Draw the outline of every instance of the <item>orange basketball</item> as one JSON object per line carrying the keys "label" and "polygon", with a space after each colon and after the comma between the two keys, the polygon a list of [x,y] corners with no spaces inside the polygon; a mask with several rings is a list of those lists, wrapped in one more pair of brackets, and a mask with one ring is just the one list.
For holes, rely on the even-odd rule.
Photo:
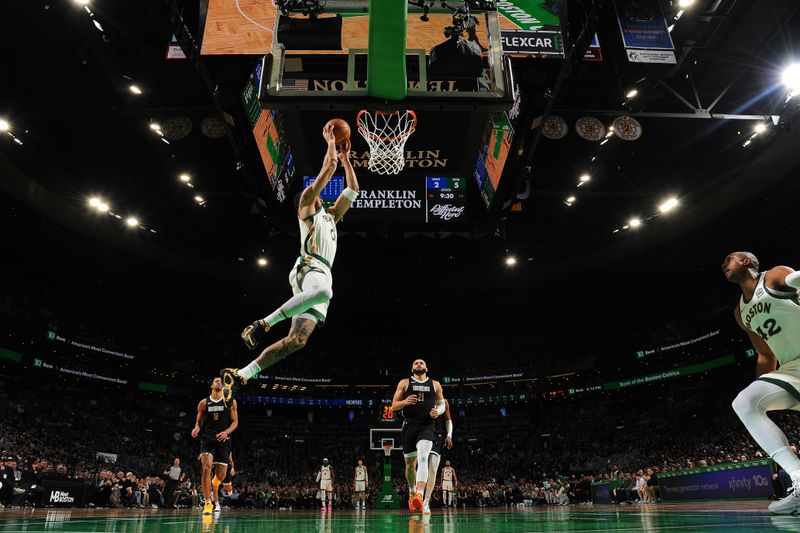
{"label": "orange basketball", "polygon": [[349,124],[344,119],[336,118],[326,122],[326,127],[329,125],[333,125],[333,132],[337,146],[345,144],[350,138],[351,132]]}

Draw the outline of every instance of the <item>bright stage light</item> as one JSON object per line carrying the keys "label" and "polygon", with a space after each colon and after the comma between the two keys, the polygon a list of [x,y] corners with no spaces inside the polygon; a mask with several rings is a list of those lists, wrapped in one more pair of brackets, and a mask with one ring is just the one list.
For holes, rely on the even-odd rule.
{"label": "bright stage light", "polygon": [[632,89],[626,94],[626,98],[630,99],[635,97],[638,93],[638,90],[634,89]]}
{"label": "bright stage light", "polygon": [[754,129],[755,133],[763,133],[767,128],[766,124],[762,123],[759,123]]}
{"label": "bright stage light", "polygon": [[800,63],[794,63],[783,70],[782,81],[792,94],[800,91]]}
{"label": "bright stage light", "polygon": [[517,259],[513,256],[508,256],[505,261],[506,265],[511,266],[512,266],[516,265],[517,261]]}
{"label": "bright stage light", "polygon": [[638,228],[641,224],[641,220],[637,218],[633,218],[629,220],[629,226],[632,228]]}
{"label": "bright stage light", "polygon": [[666,213],[677,207],[679,202],[675,197],[669,199],[662,203],[659,209],[661,213]]}
{"label": "bright stage light", "polygon": [[129,88],[132,93],[137,95],[141,95],[142,93],[141,89],[138,86],[134,85],[130,85],[130,87]]}
{"label": "bright stage light", "polygon": [[268,262],[266,258],[260,257],[259,259],[258,257],[257,263],[260,267],[264,267],[268,265]]}
{"label": "bright stage light", "polygon": [[101,205],[101,201],[98,197],[93,197],[89,199],[89,205],[92,207],[97,208]]}
{"label": "bright stage light", "polygon": [[682,9],[685,9],[691,7],[695,2],[695,0],[679,0],[678,3],[678,7]]}
{"label": "bright stage light", "polygon": [[130,217],[126,220],[126,224],[130,227],[137,227],[139,224],[139,220],[134,217]]}
{"label": "bright stage light", "polygon": [[179,179],[183,182],[187,183],[190,182],[191,178],[189,175],[184,173],[179,176]]}
{"label": "bright stage light", "polygon": [[11,127],[10,123],[4,119],[0,119],[0,131],[9,131]]}
{"label": "bright stage light", "polygon": [[587,183],[591,180],[591,176],[587,174],[585,174],[579,177],[580,184],[581,183]]}

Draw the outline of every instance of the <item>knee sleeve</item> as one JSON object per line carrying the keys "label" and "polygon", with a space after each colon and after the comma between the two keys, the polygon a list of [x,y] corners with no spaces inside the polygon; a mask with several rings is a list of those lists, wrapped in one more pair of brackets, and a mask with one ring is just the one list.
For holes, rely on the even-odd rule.
{"label": "knee sleeve", "polygon": [[428,440],[422,440],[417,443],[417,469],[416,478],[417,482],[427,482],[428,476],[428,462],[433,443]]}
{"label": "knee sleeve", "polygon": [[440,462],[440,458],[439,454],[434,453],[430,453],[429,458],[430,456],[430,467],[429,476],[435,478],[437,474]]}

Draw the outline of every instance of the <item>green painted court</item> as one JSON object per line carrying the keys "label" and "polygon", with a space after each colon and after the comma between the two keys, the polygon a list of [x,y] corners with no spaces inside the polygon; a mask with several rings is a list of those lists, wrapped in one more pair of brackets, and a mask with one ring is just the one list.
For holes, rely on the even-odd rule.
{"label": "green painted court", "polygon": [[439,511],[425,517],[397,511],[336,511],[328,513],[305,511],[275,511],[228,510],[214,517],[202,517],[199,511],[49,509],[29,510],[0,510],[0,532],[38,533],[65,531],[71,532],[170,533],[188,532],[251,533],[339,532],[478,533],[625,531],[681,531],[704,532],[743,531],[800,531],[800,517],[770,515],[765,511],[766,502],[742,502],[651,505],[647,506],[539,507],[520,510],[460,510],[445,512]]}

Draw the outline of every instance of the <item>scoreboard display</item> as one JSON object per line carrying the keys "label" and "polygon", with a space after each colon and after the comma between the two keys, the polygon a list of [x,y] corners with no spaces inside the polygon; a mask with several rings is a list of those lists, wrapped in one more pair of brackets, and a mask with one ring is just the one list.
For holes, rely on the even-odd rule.
{"label": "scoreboard display", "polygon": [[[346,220],[357,222],[397,222],[420,223],[443,223],[450,224],[466,219],[465,212],[467,197],[467,177],[413,176],[389,177],[378,178],[366,177],[359,180],[360,192],[358,199],[354,202],[346,216]],[[346,186],[345,176],[341,175],[334,175],[320,194],[325,208],[333,205]],[[307,187],[315,180],[317,176],[304,176],[303,186]]]}
{"label": "scoreboard display", "polygon": [[426,216],[426,221],[448,221],[459,218],[463,215],[466,202],[466,178],[460,177],[426,177],[426,199],[427,203]]}

